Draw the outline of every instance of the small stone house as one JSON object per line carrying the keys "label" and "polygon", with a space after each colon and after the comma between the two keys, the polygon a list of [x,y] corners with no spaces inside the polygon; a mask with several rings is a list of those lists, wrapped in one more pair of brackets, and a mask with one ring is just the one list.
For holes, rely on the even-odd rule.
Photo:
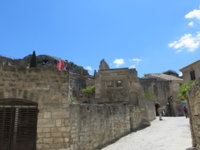
{"label": "small stone house", "polygon": [[140,79],[140,83],[144,92],[147,96],[146,98],[150,97],[150,98],[154,100],[155,104],[155,108],[158,105],[166,107],[166,115],[175,116],[183,115],[183,113],[181,107],[181,100],[178,98],[179,88],[182,85],[183,81],[182,79],[171,75],[161,74],[163,73],[159,73],[157,74],[146,74],[145,77]]}
{"label": "small stone house", "polygon": [[137,73],[136,69],[121,68],[115,69],[110,69],[108,65],[105,61],[106,60],[102,60],[100,64],[99,70],[95,75],[95,85],[96,89],[95,96],[97,103],[122,103],[130,105],[141,108],[142,111],[144,115],[142,116],[146,116],[149,119],[147,120],[151,120],[155,119],[155,114],[154,103],[152,102],[146,102],[144,101],[144,97]]}
{"label": "small stone house", "polygon": [[187,83],[192,80],[197,80],[195,79],[200,78],[200,60],[199,60],[179,70],[183,73],[183,82],[186,83]]}
{"label": "small stone house", "polygon": [[134,69],[123,68],[115,69],[110,69],[105,60],[102,60],[100,64],[99,70],[95,75],[95,85],[96,87],[95,98],[100,101],[97,102],[102,103],[115,103],[119,102],[130,103],[134,105],[139,106],[139,102],[140,102],[142,98],[141,95],[141,90],[139,85],[139,81],[137,75],[137,71]]}
{"label": "small stone house", "polygon": [[121,102],[128,103],[132,103],[135,105],[139,105],[139,103],[140,89],[136,86],[134,85],[139,84],[139,81],[137,77],[137,73],[135,69],[122,68],[120,69],[116,69],[100,70],[100,71],[96,73],[95,79],[96,93],[95,98],[97,99],[101,99],[102,102],[112,103]]}

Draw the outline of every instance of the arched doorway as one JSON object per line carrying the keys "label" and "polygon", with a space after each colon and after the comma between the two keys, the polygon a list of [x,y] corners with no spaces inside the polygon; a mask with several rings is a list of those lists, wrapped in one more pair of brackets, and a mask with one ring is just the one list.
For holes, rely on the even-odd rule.
{"label": "arched doorway", "polygon": [[16,99],[3,99],[1,100],[0,101],[0,149],[3,150],[35,150],[36,148],[36,140],[37,120],[37,115],[38,111],[37,107],[37,103],[32,102],[24,100]]}
{"label": "arched doorway", "polygon": [[159,103],[155,103],[155,106],[156,116],[159,116],[158,107],[159,109],[160,105]]}

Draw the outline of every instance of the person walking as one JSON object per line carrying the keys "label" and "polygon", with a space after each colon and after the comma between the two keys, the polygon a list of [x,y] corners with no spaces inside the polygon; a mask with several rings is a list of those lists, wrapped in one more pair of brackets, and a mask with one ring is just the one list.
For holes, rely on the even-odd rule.
{"label": "person walking", "polygon": [[163,120],[162,117],[163,110],[160,106],[158,109],[159,116],[159,120],[162,121]]}
{"label": "person walking", "polygon": [[188,118],[188,110],[186,106],[183,106],[183,109],[185,117]]}

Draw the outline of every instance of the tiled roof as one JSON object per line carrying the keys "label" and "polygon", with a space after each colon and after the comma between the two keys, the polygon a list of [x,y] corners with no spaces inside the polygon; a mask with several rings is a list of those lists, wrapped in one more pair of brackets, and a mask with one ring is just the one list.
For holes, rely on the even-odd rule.
{"label": "tiled roof", "polygon": [[194,65],[195,64],[200,63],[200,60],[197,60],[197,61],[191,64],[184,67],[179,70],[182,71],[183,71],[187,68]]}
{"label": "tiled roof", "polygon": [[170,80],[170,81],[174,80],[178,81],[182,81],[183,79],[170,75],[162,74],[146,74],[145,77],[148,78],[154,78],[166,80]]}

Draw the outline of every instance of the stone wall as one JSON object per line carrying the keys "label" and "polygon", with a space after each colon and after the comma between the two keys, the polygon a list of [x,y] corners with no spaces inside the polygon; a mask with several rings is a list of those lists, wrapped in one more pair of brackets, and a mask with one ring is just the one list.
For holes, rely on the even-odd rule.
{"label": "stone wall", "polygon": [[[179,88],[182,82],[183,81],[174,81],[160,80],[147,78],[143,78],[139,80],[142,87],[145,96],[146,95],[147,95],[146,99],[148,99],[148,98],[154,101],[154,103],[158,103],[161,107],[165,107],[166,113],[167,115],[178,116],[182,116],[183,114],[181,106],[182,104],[182,103],[179,97],[178,99]],[[171,106],[170,107],[172,108],[170,114],[167,110],[170,96],[172,99],[172,101],[170,103]]]}
{"label": "stone wall", "polygon": [[37,134],[37,150],[60,150],[69,146],[69,141],[65,138],[69,133],[69,115],[68,106],[69,104],[68,95],[69,83],[68,85],[69,77],[67,72],[62,72],[55,70],[26,69],[20,68],[17,69],[12,67],[4,66],[5,67],[0,66],[0,99],[20,99],[32,101],[37,103],[39,111],[38,115]]}
{"label": "stone wall", "polygon": [[76,104],[74,105],[70,105],[70,120],[71,128],[69,140],[71,144],[71,148],[74,150],[91,150],[98,149],[112,142],[129,133],[138,129],[141,125],[142,118],[141,114],[140,109],[136,107],[119,104],[112,105],[110,104]]}
{"label": "stone wall", "polygon": [[145,102],[147,110],[147,117],[149,121],[151,121],[155,119],[156,119],[156,113],[155,106],[155,102],[149,99],[145,99]]}
{"label": "stone wall", "polygon": [[196,80],[195,84],[189,89],[187,95],[188,93],[188,102],[190,117],[191,128],[193,140],[193,146],[198,147],[196,148],[200,148],[200,78],[197,80]]}
{"label": "stone wall", "polygon": [[38,103],[39,114],[38,112],[37,135],[37,150],[93,150],[103,146],[112,142],[126,134],[136,130],[142,126],[141,122],[143,122],[146,117],[144,108],[135,107],[123,104],[75,104],[71,104],[73,101],[71,91],[76,82],[69,83],[77,80],[73,78],[71,81],[69,73],[65,71],[60,71],[48,69],[41,69],[35,68],[31,69],[17,68],[6,66],[0,66],[0,100],[15,99],[21,99]]}
{"label": "stone wall", "polygon": [[183,103],[179,97],[178,98],[179,93],[179,89],[183,82],[184,81],[171,81],[170,83],[170,87],[171,95],[173,98],[173,104],[174,112],[175,116],[183,116],[184,114],[182,109],[182,105]]}
{"label": "stone wall", "polygon": [[159,81],[155,79],[140,79],[140,83],[144,92],[145,93],[149,95],[155,102],[161,104],[159,105],[163,106],[167,104],[168,97],[170,96],[170,81]]}

